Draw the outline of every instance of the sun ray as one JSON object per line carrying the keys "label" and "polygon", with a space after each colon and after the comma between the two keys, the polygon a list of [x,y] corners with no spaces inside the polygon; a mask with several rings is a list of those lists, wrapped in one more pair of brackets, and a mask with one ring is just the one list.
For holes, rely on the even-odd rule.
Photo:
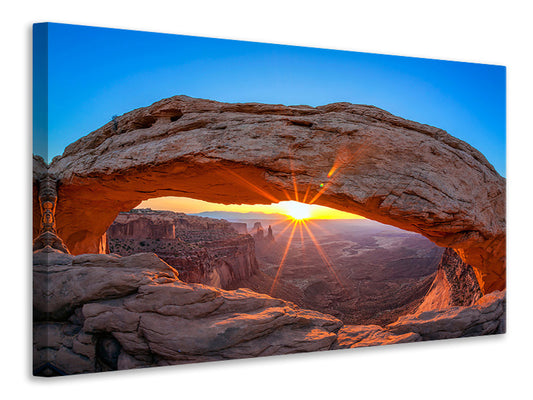
{"label": "sun ray", "polygon": [[306,254],[305,251],[305,242],[303,234],[303,230],[302,225],[303,227],[303,221],[299,221],[298,227],[299,226],[300,237],[302,249],[302,261],[303,261]]}
{"label": "sun ray", "polygon": [[306,220],[306,222],[307,222],[315,228],[326,234],[331,235],[332,235],[331,231],[321,226],[316,222],[310,219]]}
{"label": "sun ray", "polygon": [[292,242],[292,239],[297,225],[297,221],[292,221],[291,224],[294,223],[294,225],[292,230],[288,241],[286,246],[281,260],[273,282],[270,291],[270,292],[271,297],[273,293],[278,280],[280,275],[289,249]]}
{"label": "sun ray", "polygon": [[315,201],[322,195],[324,191],[326,191],[329,186],[331,185],[332,181],[330,180],[322,187],[314,197],[310,200],[308,204],[314,204]]}
{"label": "sun ray", "polygon": [[[273,230],[276,227],[281,229],[281,231],[279,232],[273,232],[276,236],[280,236],[284,234],[285,232],[290,226],[292,222],[296,221],[290,218],[286,218],[271,223],[269,224]],[[285,226],[282,224],[286,224]]]}
{"label": "sun ray", "polygon": [[327,175],[328,178],[331,178],[332,176],[338,168],[340,166],[336,163],[334,163],[334,164],[330,170]]}
{"label": "sun ray", "polygon": [[333,175],[337,174],[345,167],[358,157],[361,152],[365,150],[371,137],[369,135],[363,142],[359,144],[357,150],[350,154],[350,150],[346,147],[340,150],[337,154],[332,167],[328,173],[327,177],[329,178],[333,177]]}
{"label": "sun ray", "polygon": [[346,290],[345,286],[343,285],[338,276],[327,256],[314,236],[311,231],[308,227],[305,221],[302,221],[304,227],[308,233],[322,259],[340,286],[345,290]]}
{"label": "sun ray", "polygon": [[300,236],[302,247],[303,248],[305,247],[303,233],[302,224],[303,226],[303,221],[298,221],[299,223],[299,228]]}
{"label": "sun ray", "polygon": [[310,183],[307,187],[304,197],[302,200],[302,203],[306,203],[306,200],[309,194],[309,192],[311,187]]}
{"label": "sun ray", "polygon": [[287,219],[281,222],[283,222],[289,221],[289,224],[282,229],[279,233],[275,233],[277,234],[275,235],[279,237],[282,236],[285,231],[294,223],[298,221],[294,220]]}
{"label": "sun ray", "polygon": [[292,199],[289,194],[285,189],[282,189],[282,191],[287,199],[286,201],[291,201]]}
{"label": "sun ray", "polygon": [[291,157],[289,159],[290,166],[293,184],[295,197],[295,201],[299,202],[298,195],[298,189],[296,180],[294,172],[292,154]]}
{"label": "sun ray", "polygon": [[291,220],[288,218],[286,218],[284,219],[277,220],[269,224],[270,225],[272,226],[270,227],[275,227],[281,224],[286,223],[288,223],[286,222]]}
{"label": "sun ray", "polygon": [[258,187],[243,177],[236,173],[236,172],[224,167],[221,167],[224,171],[231,175],[235,177],[243,183],[244,183],[246,187],[251,188],[255,193],[259,194],[274,203],[279,203],[280,200],[266,191]]}
{"label": "sun ray", "polygon": [[309,204],[314,204],[327,189],[331,184],[334,180],[346,166],[351,165],[351,162],[358,157],[359,154],[367,147],[367,143],[370,139],[370,136],[361,143],[356,151],[352,154],[348,154],[348,150],[340,151],[337,155],[330,170],[327,175],[328,182],[322,186],[318,193],[313,197]]}

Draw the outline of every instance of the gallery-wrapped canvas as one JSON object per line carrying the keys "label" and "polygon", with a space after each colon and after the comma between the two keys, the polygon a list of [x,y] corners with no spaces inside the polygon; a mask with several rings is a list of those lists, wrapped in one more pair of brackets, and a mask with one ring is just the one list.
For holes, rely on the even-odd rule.
{"label": "gallery-wrapped canvas", "polygon": [[40,376],[55,376],[414,342],[505,333],[506,280],[505,67],[499,66],[48,23],[33,27],[33,374]]}

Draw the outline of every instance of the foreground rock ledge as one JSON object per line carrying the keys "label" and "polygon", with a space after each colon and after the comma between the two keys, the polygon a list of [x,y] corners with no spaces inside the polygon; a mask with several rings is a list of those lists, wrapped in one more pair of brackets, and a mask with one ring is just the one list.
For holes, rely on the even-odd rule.
{"label": "foreground rock ledge", "polygon": [[319,204],[354,213],[407,230],[420,233],[440,246],[454,248],[466,263],[474,267],[483,293],[505,289],[505,181],[478,150],[440,129],[400,118],[376,107],[338,103],[318,107],[271,105],[253,103],[233,104],[176,96],[124,114],[67,147],[63,155],[53,160],[49,170],[59,181],[56,215],[57,231],[73,254],[104,252],[102,237],[120,211],[128,211],[146,199],[164,196],[183,196],[219,203],[269,203],[290,198]]}
{"label": "foreground rock ledge", "polygon": [[227,291],[199,284],[187,284],[179,280],[175,270],[152,253],[123,257],[96,254],[73,256],[49,249],[34,252],[34,369],[39,376],[56,373],[71,374],[261,356],[368,346],[505,332],[505,292],[495,292],[481,298],[473,307],[454,307],[444,310],[427,311],[402,317],[396,323],[385,326],[343,326],[341,321],[331,316],[313,311],[301,309],[292,303],[243,289]]}
{"label": "foreground rock ledge", "polygon": [[175,270],[152,253],[146,253],[121,258],[113,255],[88,255],[72,256],[54,251],[39,251],[34,254],[34,367],[38,369],[49,361],[57,369],[67,374],[228,359],[329,349],[336,339],[336,332],[342,325],[341,321],[331,316],[299,308],[294,304],[244,289],[228,291],[198,284],[187,284],[180,281]]}

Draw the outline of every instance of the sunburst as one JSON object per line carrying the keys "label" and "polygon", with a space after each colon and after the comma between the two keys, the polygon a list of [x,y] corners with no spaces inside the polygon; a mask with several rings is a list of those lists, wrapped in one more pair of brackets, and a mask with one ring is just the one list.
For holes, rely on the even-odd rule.
{"label": "sunburst", "polygon": [[285,209],[286,214],[291,218],[298,221],[309,219],[311,216],[312,211],[310,205],[305,203],[301,203],[296,201],[290,200],[292,201],[282,202],[280,203]]}
{"label": "sunburst", "polygon": [[332,274],[339,285],[344,289],[346,289],[345,288],[340,279],[333,265],[320,245],[314,235],[305,222],[306,221],[303,221],[303,225],[310,237],[324,263]]}
{"label": "sunburst", "polygon": [[[292,180],[294,192],[294,201],[285,190],[282,190],[287,198],[287,201],[280,201],[271,194],[257,186],[236,172],[224,168],[224,172],[227,172],[236,179],[237,182],[267,199],[281,205],[287,218],[285,221],[290,222],[276,235],[281,237],[284,232],[292,228],[273,281],[270,292],[272,296],[283,270],[288,253],[291,247],[294,235],[297,228],[299,228],[302,248],[302,251],[305,251],[303,231],[306,231],[324,264],[340,286],[344,287],[333,265],[316,238],[307,222],[311,223],[312,213],[313,210],[311,205],[316,202],[321,195],[326,191],[333,182],[335,178],[347,163],[353,159],[353,155],[352,158],[342,157],[337,157],[331,169],[327,175],[328,183],[320,183],[318,192],[309,200],[308,199],[312,185],[307,185],[306,191],[300,203],[299,198],[299,190],[293,171],[292,174]],[[357,153],[365,147],[364,143]],[[314,224],[311,224],[316,228],[322,228]],[[291,170],[293,170],[292,159],[291,160]]]}
{"label": "sunburst", "polygon": [[290,225],[293,225],[292,231],[291,231],[289,239],[286,246],[281,260],[273,282],[271,287],[270,294],[271,296],[273,293],[276,285],[280,276],[285,260],[291,245],[295,230],[297,226],[297,222],[295,221],[291,221]]}

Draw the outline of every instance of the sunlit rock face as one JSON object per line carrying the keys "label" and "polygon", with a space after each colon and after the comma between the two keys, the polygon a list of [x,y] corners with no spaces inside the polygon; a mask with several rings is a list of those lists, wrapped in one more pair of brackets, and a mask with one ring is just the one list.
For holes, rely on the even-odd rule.
{"label": "sunlit rock face", "polygon": [[416,333],[424,340],[434,340],[501,333],[505,333],[505,316],[506,304],[505,291],[495,291],[477,300],[475,304],[469,307],[451,307],[446,309],[422,311],[414,314],[401,316],[396,322],[389,324],[386,328],[390,333],[397,334]]}
{"label": "sunlit rock face", "polygon": [[441,309],[422,311],[402,316],[395,322],[384,327],[373,325],[346,325],[339,330],[337,340],[333,345],[335,349],[373,346],[464,337],[505,333],[506,329],[506,322],[505,318],[506,302],[505,291],[495,291],[483,297],[467,308],[458,306]]}
{"label": "sunlit rock face", "polygon": [[102,252],[102,237],[119,212],[130,210],[146,199],[164,196],[182,196],[227,204],[231,203],[268,204],[276,200],[303,199],[307,192],[306,201],[357,214],[410,231],[419,232],[440,246],[454,248],[466,263],[474,267],[483,293],[505,288],[505,181],[478,151],[440,129],[403,119],[375,107],[340,103],[317,107],[256,104],[233,104],[176,96],[125,114],[67,147],[63,155],[52,162],[50,170],[59,180],[56,214],[57,232],[73,254]]}
{"label": "sunlit rock face", "polygon": [[474,271],[472,267],[464,262],[452,248],[445,249],[437,269],[437,274],[427,294],[425,295],[423,303],[418,307],[418,311],[423,311],[437,309],[441,309],[453,306],[469,306],[475,303],[482,295],[480,287]]}

